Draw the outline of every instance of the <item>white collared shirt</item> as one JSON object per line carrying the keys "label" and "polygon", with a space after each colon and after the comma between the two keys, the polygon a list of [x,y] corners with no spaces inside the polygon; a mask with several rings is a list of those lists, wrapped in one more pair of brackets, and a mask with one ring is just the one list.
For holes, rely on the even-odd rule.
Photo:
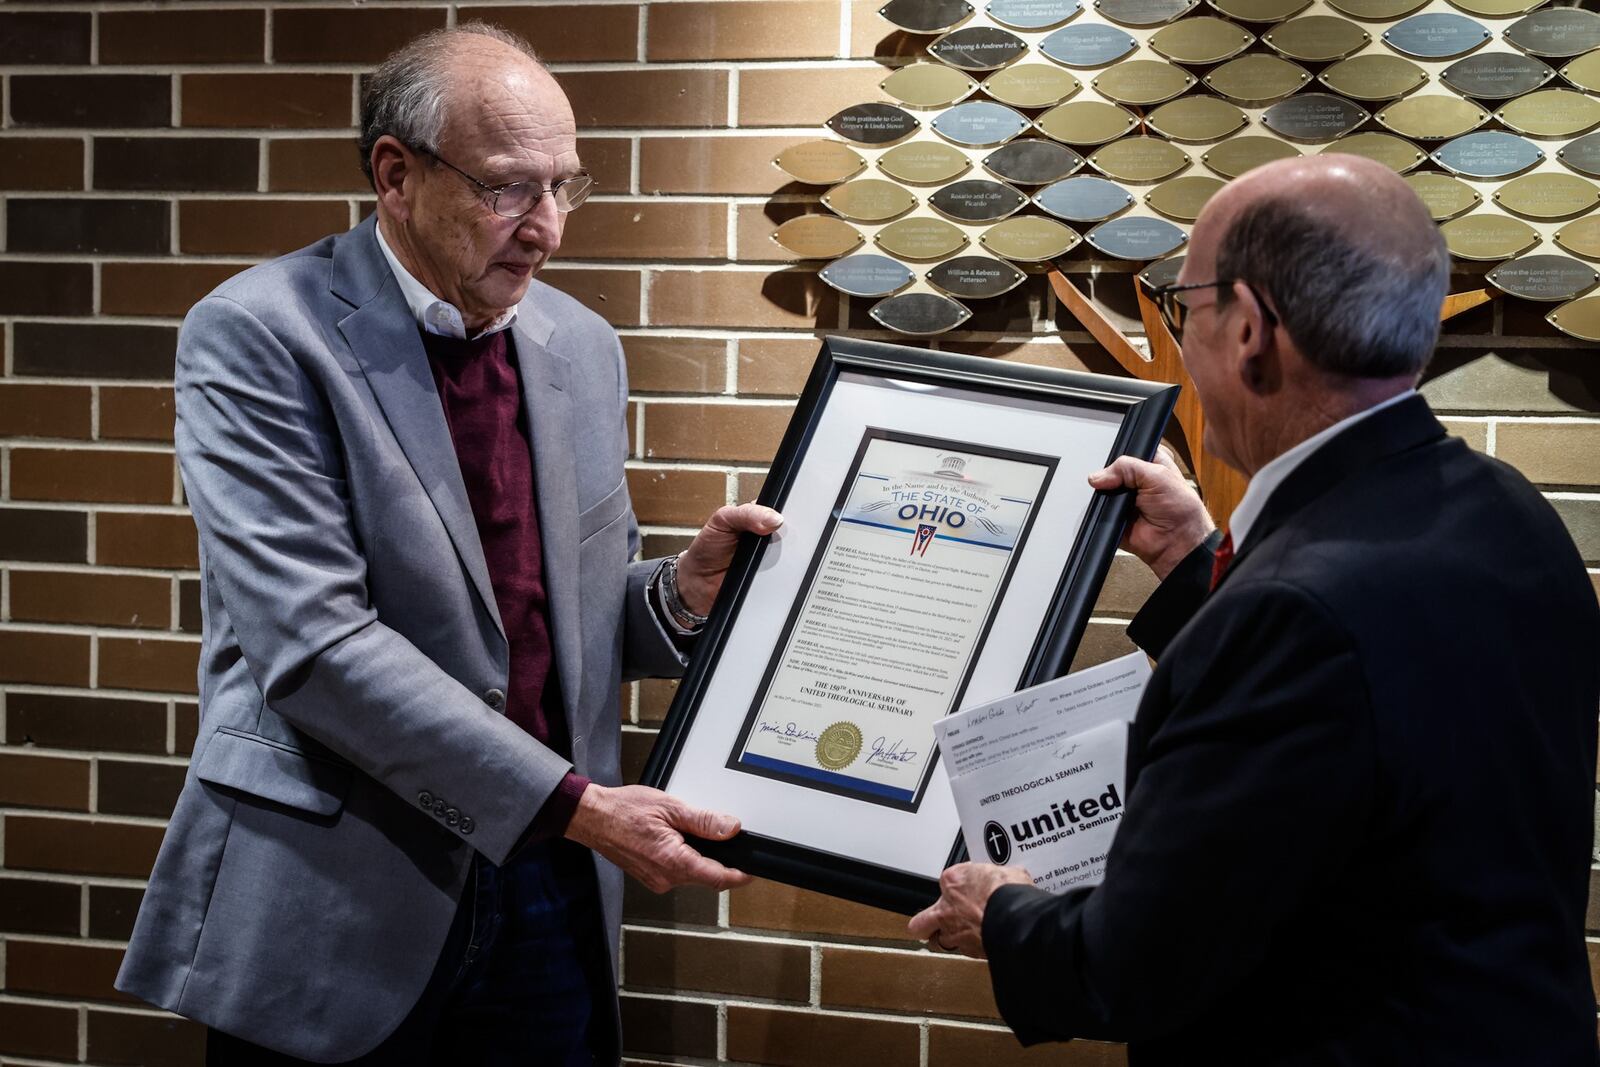
{"label": "white collared shirt", "polygon": [[[453,305],[439,298],[418,281],[400,262],[384,238],[381,226],[376,226],[375,230],[379,247],[395,276],[405,299],[421,328],[431,334],[460,339],[468,339],[461,311]],[[495,319],[472,339],[487,336],[507,328],[517,319],[517,310],[514,306]]]}
{"label": "white collared shirt", "polygon": [[1278,456],[1262,467],[1250,481],[1242,498],[1233,511],[1228,526],[1235,548],[1245,545],[1250,531],[1271,495],[1300,464],[1332,438],[1360,421],[1417,394],[1412,388],[1333,424]]}

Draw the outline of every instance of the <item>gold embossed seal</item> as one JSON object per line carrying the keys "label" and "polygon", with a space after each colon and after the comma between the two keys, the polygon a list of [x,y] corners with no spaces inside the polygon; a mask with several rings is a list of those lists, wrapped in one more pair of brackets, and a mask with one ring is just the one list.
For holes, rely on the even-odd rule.
{"label": "gold embossed seal", "polygon": [[822,731],[816,746],[816,758],[823,767],[832,770],[840,770],[850,765],[858,756],[862,747],[863,737],[858,727],[851,723],[841,721],[833,724]]}

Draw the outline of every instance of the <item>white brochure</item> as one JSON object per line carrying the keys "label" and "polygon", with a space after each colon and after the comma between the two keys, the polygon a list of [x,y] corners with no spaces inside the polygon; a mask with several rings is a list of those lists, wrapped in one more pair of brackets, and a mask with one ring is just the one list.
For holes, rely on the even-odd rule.
{"label": "white brochure", "polygon": [[1103,878],[1106,855],[1123,812],[1127,731],[1151,672],[1145,655],[1137,653],[956,713],[934,724],[970,857],[1027,869],[1039,887],[1055,892],[1097,884]]}

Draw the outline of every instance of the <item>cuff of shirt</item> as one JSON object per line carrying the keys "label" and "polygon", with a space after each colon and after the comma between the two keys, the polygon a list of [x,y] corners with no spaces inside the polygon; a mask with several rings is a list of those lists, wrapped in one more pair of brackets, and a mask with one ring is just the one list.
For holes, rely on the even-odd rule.
{"label": "cuff of shirt", "polygon": [[519,843],[519,848],[530,843],[554,839],[563,836],[575,812],[581,796],[592,780],[570,771],[562,779],[535,816]]}

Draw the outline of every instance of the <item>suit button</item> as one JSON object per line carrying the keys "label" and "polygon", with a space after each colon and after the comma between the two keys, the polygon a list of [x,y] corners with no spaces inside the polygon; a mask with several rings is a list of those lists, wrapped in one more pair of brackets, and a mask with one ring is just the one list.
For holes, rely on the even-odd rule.
{"label": "suit button", "polygon": [[420,806],[425,809],[429,809],[433,806],[434,799],[432,795],[429,791],[421,791],[418,796],[418,801]]}
{"label": "suit button", "polygon": [[432,810],[433,814],[437,817],[443,817],[448,807],[446,803],[441,799],[437,799],[434,804]]}
{"label": "suit button", "polygon": [[458,809],[452,807],[447,809],[444,816],[447,825],[453,826],[457,825],[459,818],[459,813]]}
{"label": "suit button", "polygon": [[474,819],[464,816],[460,819],[459,828],[462,835],[470,835],[473,831],[475,827]]}
{"label": "suit button", "polygon": [[506,695],[501,689],[494,688],[487,691],[483,694],[483,699],[487,706],[494,710],[499,711],[505,706]]}

